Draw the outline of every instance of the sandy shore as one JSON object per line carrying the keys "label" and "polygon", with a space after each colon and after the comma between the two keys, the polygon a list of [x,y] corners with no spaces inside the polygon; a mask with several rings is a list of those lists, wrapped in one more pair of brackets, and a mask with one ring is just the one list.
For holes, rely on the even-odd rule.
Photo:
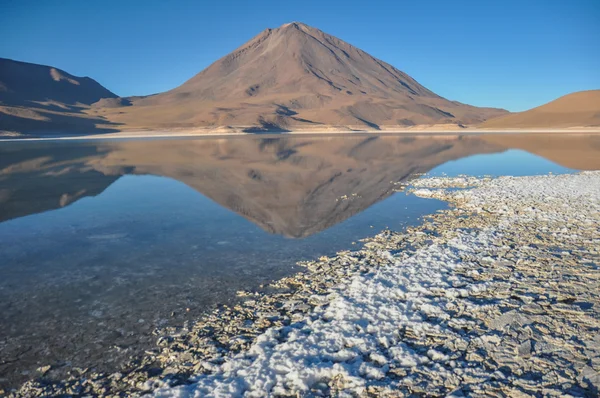
{"label": "sandy shore", "polygon": [[278,132],[274,131],[254,132],[244,132],[245,128],[220,128],[183,130],[179,129],[167,130],[134,130],[102,134],[71,134],[67,135],[51,134],[40,135],[11,133],[0,133],[0,142],[21,141],[86,140],[104,140],[166,138],[207,137],[207,138],[245,136],[250,135],[317,135],[340,134],[411,134],[454,135],[459,134],[463,135],[474,134],[539,134],[600,134],[600,127],[578,127],[558,129],[483,129],[472,127],[461,128],[455,125],[435,125],[431,126],[425,125],[405,128],[395,126],[385,127],[379,130],[336,128],[317,130],[295,130]]}
{"label": "sandy shore", "polygon": [[124,395],[148,394],[164,397],[243,396],[412,396],[416,395],[463,396],[597,396],[600,386],[600,171],[570,175],[487,179],[469,178],[426,178],[414,181],[410,189],[418,196],[448,200],[455,208],[433,215],[419,227],[400,233],[386,231],[365,241],[363,248],[301,264],[307,271],[274,283],[270,294],[239,293],[245,300],[234,308],[222,307],[183,329],[161,331],[157,349],[119,374],[103,375],[86,370],[59,384],[31,382],[9,396],[45,396],[61,394]]}

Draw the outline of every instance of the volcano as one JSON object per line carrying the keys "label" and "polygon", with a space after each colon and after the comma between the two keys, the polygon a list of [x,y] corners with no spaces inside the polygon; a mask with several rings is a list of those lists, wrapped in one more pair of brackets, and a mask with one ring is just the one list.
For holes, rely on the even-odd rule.
{"label": "volcano", "polygon": [[400,70],[335,37],[302,23],[293,22],[274,29],[267,29],[228,55],[220,59],[178,87],[166,92],[146,97],[129,99],[133,106],[101,111],[109,120],[130,126],[143,128],[246,126],[268,129],[312,128],[320,126],[358,126],[363,128],[378,129],[382,126],[409,126],[423,124],[474,124],[508,112],[500,109],[475,107],[448,100],[434,93]]}

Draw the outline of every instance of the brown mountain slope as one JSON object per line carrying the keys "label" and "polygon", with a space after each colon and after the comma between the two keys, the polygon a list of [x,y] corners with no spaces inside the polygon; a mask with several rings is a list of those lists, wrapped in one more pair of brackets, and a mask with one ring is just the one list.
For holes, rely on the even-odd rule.
{"label": "brown mountain slope", "polygon": [[52,67],[0,58],[0,131],[33,132],[45,131],[64,132],[78,131],[83,132],[117,131],[113,129],[98,129],[97,124],[107,124],[105,120],[92,117],[82,112],[92,104],[104,98],[117,98],[117,96],[89,77],[76,77],[62,70]]}
{"label": "brown mountain slope", "polygon": [[89,105],[98,101],[103,98],[116,98],[117,96],[89,77],[75,77],[62,70],[52,67],[0,58],[0,102],[14,106],[19,105],[44,104],[50,102],[54,102],[66,105],[76,105],[80,104]]}
{"label": "brown mountain slope", "polygon": [[481,126],[485,128],[556,128],[600,126],[600,90],[591,90],[578,92],[566,95],[544,105],[523,112],[506,115],[485,121]]}
{"label": "brown mountain slope", "polygon": [[381,125],[404,125],[449,123],[458,124],[478,123],[491,117],[506,114],[503,109],[479,108],[444,99],[421,85],[405,73],[351,45],[319,30],[300,23],[290,23],[275,29],[267,29],[230,54],[222,58],[180,86],[167,92],[144,98],[132,99],[133,107],[101,110],[97,113],[114,121],[134,127],[158,128],[232,125],[289,128],[294,126],[345,125],[375,128]]}

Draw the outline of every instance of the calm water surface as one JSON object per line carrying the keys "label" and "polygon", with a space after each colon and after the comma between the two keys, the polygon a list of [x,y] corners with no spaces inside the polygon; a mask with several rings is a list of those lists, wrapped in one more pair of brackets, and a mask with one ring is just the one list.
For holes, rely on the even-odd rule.
{"label": "calm water surface", "polygon": [[152,332],[156,327],[184,324],[215,305],[234,302],[238,289],[260,290],[264,284],[300,270],[294,263],[360,245],[359,240],[387,228],[397,230],[419,222],[420,217],[445,208],[445,203],[404,194],[403,185],[427,172],[434,175],[527,175],[570,172],[600,168],[600,136],[561,137],[545,135],[511,136],[355,136],[288,137],[284,136],[217,139],[0,143],[0,386],[10,387],[35,376],[36,367],[51,364],[56,378],[75,366],[112,371],[125,359],[155,345]]}

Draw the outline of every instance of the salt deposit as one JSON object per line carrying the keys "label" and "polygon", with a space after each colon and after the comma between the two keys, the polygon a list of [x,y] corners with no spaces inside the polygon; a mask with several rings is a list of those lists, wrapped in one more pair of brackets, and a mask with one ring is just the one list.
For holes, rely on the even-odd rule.
{"label": "salt deposit", "polygon": [[303,264],[307,271],[275,283],[270,294],[239,292],[243,302],[234,308],[222,307],[187,328],[169,331],[159,339],[159,348],[120,374],[79,376],[55,386],[27,383],[16,396],[37,396],[65,393],[152,395],[157,397],[302,396],[409,396],[413,395],[592,396],[599,393],[600,382],[600,171],[572,175],[485,179],[465,178],[420,178],[409,189],[416,195],[447,200],[456,207],[434,215],[420,226],[401,233],[386,231],[366,241],[362,249]]}
{"label": "salt deposit", "polygon": [[[488,388],[502,389],[507,393],[523,393],[522,389],[559,395],[570,390],[574,394],[592,391],[598,368],[590,370],[584,358],[574,358],[588,348],[597,358],[600,353],[594,331],[599,325],[598,291],[586,294],[568,281],[564,287],[548,286],[552,279],[535,273],[551,273],[559,278],[555,285],[568,278],[598,284],[598,277],[597,254],[580,248],[599,246],[600,186],[597,173],[586,173],[575,176],[514,178],[506,177],[488,181],[469,178],[419,180],[414,187],[478,187],[468,191],[429,190],[422,188],[414,192],[420,196],[441,198],[459,204],[461,212],[490,213],[483,225],[471,222],[470,228],[449,230],[441,237],[431,236],[428,243],[416,251],[396,253],[380,246],[377,239],[367,246],[381,259],[373,269],[367,262],[361,272],[331,289],[324,304],[318,306],[301,320],[284,327],[270,328],[246,350],[230,358],[210,372],[195,377],[192,385],[157,390],[155,396],[175,397],[190,396],[251,396],[309,394],[328,395],[337,392],[353,395],[393,392],[446,394],[455,388],[481,392]],[[556,273],[563,264],[554,264],[547,269],[533,253],[515,259],[506,255],[517,232],[521,238],[539,226],[537,241],[521,240],[522,247],[563,245],[555,262],[570,260],[568,266],[582,269]],[[525,358],[531,359],[533,346],[542,346],[550,340],[565,354],[546,359],[543,347],[536,352],[540,364],[526,363]],[[498,280],[489,276],[490,266],[498,273],[497,266],[509,268],[506,277]],[[559,366],[558,358],[572,371],[572,381],[560,385],[560,374],[567,381],[569,377]],[[582,311],[582,305],[571,305],[578,300],[593,306],[594,311]],[[531,376],[531,371],[541,372],[542,384]],[[526,279],[534,284],[526,287],[520,279]],[[580,256],[571,253],[575,242]],[[585,378],[583,371],[592,372],[595,376]],[[522,270],[525,261],[534,269]],[[560,314],[570,314],[568,323]],[[543,260],[548,259],[548,252],[543,250]],[[528,298],[511,295],[511,290]],[[547,292],[540,297],[537,293],[540,289]],[[583,341],[571,343],[574,336]],[[558,308],[543,308],[553,304]]]}

